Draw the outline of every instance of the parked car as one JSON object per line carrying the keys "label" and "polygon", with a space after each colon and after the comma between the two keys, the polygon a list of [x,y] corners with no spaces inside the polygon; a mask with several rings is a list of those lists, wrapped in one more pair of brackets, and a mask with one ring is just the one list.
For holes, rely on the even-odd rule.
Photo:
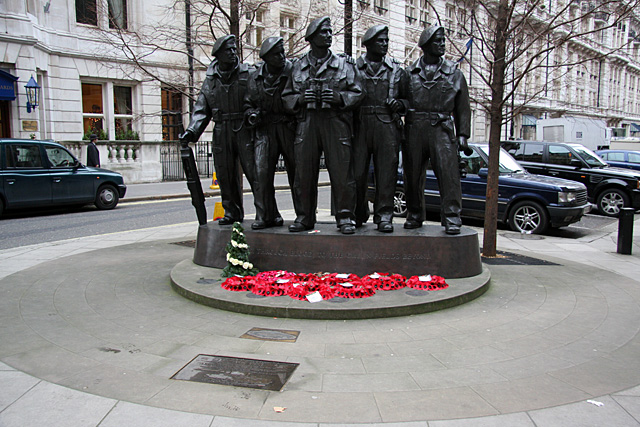
{"label": "parked car", "polygon": [[[567,180],[530,174],[503,149],[500,154],[498,201],[498,221],[509,224],[513,231],[539,234],[544,233],[550,227],[562,227],[578,221],[592,208],[587,201],[587,190],[583,184]],[[466,165],[461,179],[462,199],[462,216],[467,217],[484,218],[488,168],[488,144],[469,144],[472,151],[471,155],[460,154]],[[430,167],[427,171],[424,195],[426,211],[440,212],[440,198],[437,181],[433,171]],[[402,167],[399,170],[395,198],[395,216],[406,216],[406,203]],[[370,177],[369,200],[372,201],[375,189],[373,179]]]}
{"label": "parked car", "polygon": [[104,169],[84,166],[63,146],[55,142],[17,139],[0,139],[0,215],[6,209],[13,209],[62,205],[84,205],[92,203],[99,209],[113,209],[117,205],[120,198],[124,197],[126,189],[122,176],[118,173]]}
{"label": "parked car", "polygon": [[595,152],[597,154],[611,166],[636,170],[640,170],[640,151],[620,150],[599,150]]}
{"label": "parked car", "polygon": [[589,202],[595,203],[600,213],[609,216],[618,216],[622,207],[631,207],[635,209],[640,209],[640,171],[611,167],[594,152],[579,144],[535,141],[503,141],[502,145],[515,159],[531,173],[557,177],[582,182],[587,188]]}

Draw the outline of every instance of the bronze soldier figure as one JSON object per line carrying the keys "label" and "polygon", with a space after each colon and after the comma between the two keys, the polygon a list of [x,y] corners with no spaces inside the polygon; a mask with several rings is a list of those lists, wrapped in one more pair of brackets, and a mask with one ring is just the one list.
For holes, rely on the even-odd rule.
{"label": "bronze soldier figure", "polygon": [[462,72],[456,68],[454,63],[442,58],[445,51],[445,35],[444,28],[440,26],[433,26],[423,31],[418,43],[425,54],[407,69],[409,80],[407,92],[410,106],[406,116],[406,140],[403,144],[403,160],[407,206],[407,217],[404,227],[410,229],[421,227],[425,217],[424,191],[427,165],[430,160],[438,181],[441,204],[441,221],[447,234],[459,234],[461,225],[460,215],[461,205],[461,192],[458,150],[468,149],[467,139],[470,135],[471,112],[467,84]]}
{"label": "bronze soldier figure", "polygon": [[[249,131],[244,124],[244,100],[250,68],[248,64],[240,63],[236,53],[235,35],[227,35],[218,39],[211,50],[215,59],[209,66],[187,130],[180,136],[183,142],[196,142],[211,120],[215,121],[213,144],[214,163],[220,187],[222,204],[226,214],[217,222],[221,225],[226,225],[243,220],[244,216],[241,175],[238,166],[238,160],[253,190],[256,185],[254,151]],[[257,198],[255,198],[256,218],[264,218],[264,209]]]}
{"label": "bronze soldier figure", "polygon": [[359,109],[359,118],[354,146],[354,166],[357,190],[356,221],[357,226],[367,221],[370,213],[367,198],[368,176],[371,157],[373,157],[376,190],[374,202],[374,214],[373,221],[377,226],[378,231],[389,233],[393,231],[392,221],[394,208],[394,197],[396,185],[399,152],[403,123],[400,115],[407,111],[407,102],[403,93],[403,87],[406,83],[406,73],[399,63],[387,56],[389,40],[388,35],[388,27],[384,25],[376,25],[366,30],[362,42],[368,51],[356,60],[365,95],[364,99]]}
{"label": "bronze soldier figure", "polygon": [[316,221],[317,189],[320,155],[324,152],[330,178],[337,225],[343,234],[353,234],[355,230],[355,182],[352,165],[353,110],[360,102],[363,95],[355,65],[349,58],[336,55],[329,49],[332,43],[332,30],[329,17],[325,16],[311,21],[304,38],[310,43],[311,51],[294,64],[291,78],[284,89],[283,98],[287,110],[296,115],[298,122],[294,146],[296,173],[294,188],[297,200],[296,212],[297,218],[289,228],[290,232],[298,232],[313,228]]}
{"label": "bronze soldier figure", "polygon": [[278,158],[282,154],[287,169],[288,179],[295,205],[295,192],[293,194],[295,170],[293,143],[295,135],[295,117],[285,112],[282,100],[282,92],[291,74],[292,64],[285,56],[283,37],[269,37],[263,42],[259,55],[265,61],[250,73],[247,94],[245,98],[245,123],[253,129],[254,137],[257,186],[254,194],[264,208],[264,218],[258,218],[252,225],[252,229],[261,229],[274,226],[281,226],[284,222],[278,211],[275,196],[274,179]]}

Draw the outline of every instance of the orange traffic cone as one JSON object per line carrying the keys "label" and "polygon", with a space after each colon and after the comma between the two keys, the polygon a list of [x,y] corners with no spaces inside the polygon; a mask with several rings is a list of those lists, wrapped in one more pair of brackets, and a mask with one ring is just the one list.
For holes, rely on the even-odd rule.
{"label": "orange traffic cone", "polygon": [[213,221],[215,221],[224,217],[224,209],[221,202],[216,202],[214,206]]}
{"label": "orange traffic cone", "polygon": [[212,181],[212,185],[210,185],[210,189],[215,190],[215,189],[219,189],[219,185],[216,174],[217,173],[213,172]]}

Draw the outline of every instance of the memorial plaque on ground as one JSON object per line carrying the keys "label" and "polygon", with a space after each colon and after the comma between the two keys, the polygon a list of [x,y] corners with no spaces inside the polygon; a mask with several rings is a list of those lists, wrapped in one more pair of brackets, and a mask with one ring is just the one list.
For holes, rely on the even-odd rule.
{"label": "memorial plaque on ground", "polygon": [[269,329],[254,327],[241,336],[240,338],[252,339],[259,340],[270,341],[287,342],[294,343],[299,335],[300,331],[288,330]]}
{"label": "memorial plaque on ground", "polygon": [[190,381],[267,390],[278,391],[282,388],[299,364],[273,361],[200,354],[170,378],[172,379]]}

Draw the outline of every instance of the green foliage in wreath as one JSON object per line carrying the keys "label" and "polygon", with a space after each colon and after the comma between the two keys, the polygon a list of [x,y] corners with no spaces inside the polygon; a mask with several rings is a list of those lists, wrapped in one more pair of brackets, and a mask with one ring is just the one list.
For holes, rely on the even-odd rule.
{"label": "green foliage in wreath", "polygon": [[235,222],[232,228],[231,241],[226,245],[227,257],[227,265],[223,270],[222,277],[225,277],[254,275],[258,273],[258,269],[253,266],[249,259],[249,247],[246,241],[243,228],[239,222]]}

